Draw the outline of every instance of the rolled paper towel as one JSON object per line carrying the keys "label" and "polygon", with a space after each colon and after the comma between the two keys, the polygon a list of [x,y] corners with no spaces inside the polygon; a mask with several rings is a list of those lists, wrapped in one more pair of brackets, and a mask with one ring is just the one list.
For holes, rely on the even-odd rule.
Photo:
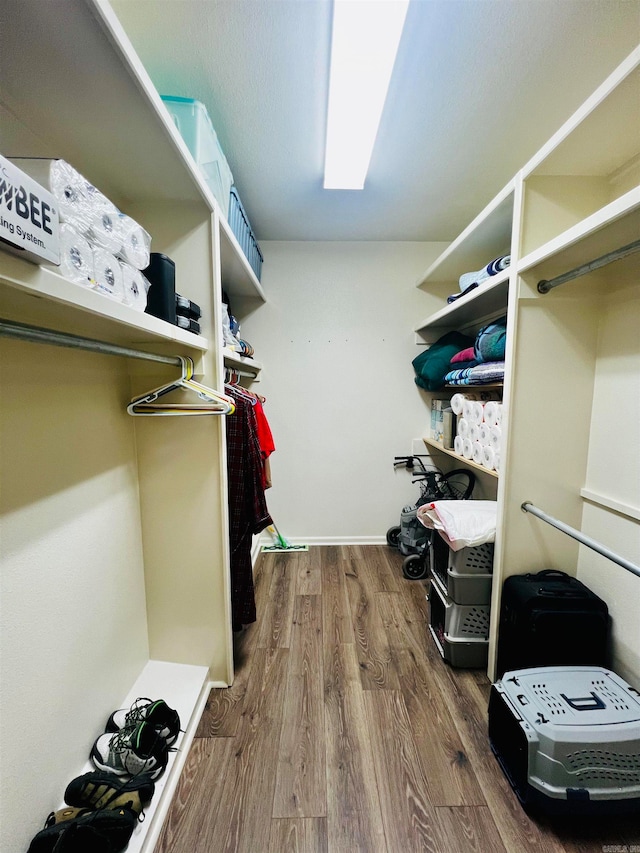
{"label": "rolled paper towel", "polygon": [[496,426],[491,428],[490,433],[490,446],[496,451],[500,450],[501,443],[502,431],[500,427]]}
{"label": "rolled paper towel", "polygon": [[94,287],[97,291],[117,300],[121,302],[124,301],[124,284],[122,270],[120,264],[116,258],[104,250],[100,249],[94,249],[94,274],[93,279]]}
{"label": "rolled paper towel", "polygon": [[482,465],[488,469],[493,471],[495,464],[495,452],[491,446],[485,445],[482,449]]}
{"label": "rolled paper towel", "polygon": [[477,423],[472,423],[469,427],[469,431],[468,436],[472,442],[478,442],[479,440],[480,427]]}
{"label": "rolled paper towel", "polygon": [[68,223],[63,223],[60,227],[60,254],[61,260],[59,270],[62,275],[75,282],[91,287],[94,270],[93,263],[93,251],[85,237],[80,234]]}
{"label": "rolled paper towel", "polygon": [[495,401],[487,401],[484,406],[484,422],[490,427],[497,425],[498,407],[499,404]]}
{"label": "rolled paper towel", "polygon": [[470,423],[481,424],[483,420],[483,404],[478,401],[468,401],[465,405],[464,412],[465,416]]}
{"label": "rolled paper towel", "polygon": [[457,435],[463,439],[469,436],[469,422],[463,417],[458,419],[457,426]]}
{"label": "rolled paper towel", "polygon": [[464,400],[475,401],[481,401],[496,400],[498,396],[497,392],[491,391],[479,391],[472,391],[459,392],[453,395],[451,399],[451,408],[456,415],[460,415],[463,414]]}
{"label": "rolled paper towel", "polygon": [[473,452],[472,459],[476,464],[481,465],[483,457],[483,448],[479,441],[475,441],[473,444]]}
{"label": "rolled paper towel", "polygon": [[95,246],[105,250],[111,254],[116,255],[121,251],[124,240],[124,236],[121,229],[118,211],[115,207],[98,210],[90,216],[90,225],[87,236],[91,243]]}
{"label": "rolled paper towel", "polygon": [[91,209],[90,199],[87,191],[88,183],[85,178],[66,161],[59,159],[54,160],[43,158],[16,158],[11,160],[20,168],[52,193],[58,204],[59,218],[61,222],[70,224],[80,233],[85,233],[89,226],[89,220]]}
{"label": "rolled paper towel", "polygon": [[150,284],[141,271],[128,264],[120,262],[120,266],[122,271],[124,292],[124,302],[139,311],[144,311],[147,304],[147,295]]}
{"label": "rolled paper towel", "polygon": [[490,429],[486,423],[480,425],[478,432],[478,439],[481,445],[485,446],[490,443]]}
{"label": "rolled paper towel", "polygon": [[140,270],[142,270],[149,266],[150,260],[150,253],[151,239],[148,233],[134,220],[124,214],[119,215],[120,230],[122,237],[122,247],[120,251],[120,257],[127,263]]}
{"label": "rolled paper towel", "polygon": [[457,455],[462,456],[463,454],[463,438],[459,434],[455,436],[454,443],[454,451]]}
{"label": "rolled paper towel", "polygon": [[500,470],[501,460],[501,456],[499,452],[495,452],[494,455],[494,470],[497,472],[501,471]]}
{"label": "rolled paper towel", "polygon": [[470,438],[467,437],[463,439],[463,447],[462,449],[464,458],[471,460],[473,457],[473,452],[474,446]]}

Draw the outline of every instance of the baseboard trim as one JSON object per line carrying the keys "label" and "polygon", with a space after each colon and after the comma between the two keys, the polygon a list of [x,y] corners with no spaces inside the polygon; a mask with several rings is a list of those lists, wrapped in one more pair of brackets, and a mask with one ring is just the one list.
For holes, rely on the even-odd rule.
{"label": "baseboard trim", "polygon": [[[387,544],[386,540],[386,536],[330,536],[326,537],[287,537],[287,541],[294,545],[307,544],[310,546],[329,546],[370,545],[378,545]],[[272,544],[272,538],[268,536],[266,537],[260,537],[258,541],[258,549],[264,544]]]}

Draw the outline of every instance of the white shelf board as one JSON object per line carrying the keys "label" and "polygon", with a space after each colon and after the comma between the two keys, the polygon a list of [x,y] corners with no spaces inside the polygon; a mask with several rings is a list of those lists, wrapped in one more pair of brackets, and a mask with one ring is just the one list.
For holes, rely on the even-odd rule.
{"label": "white shelf board", "polygon": [[490,262],[502,252],[508,253],[511,243],[511,235],[515,178],[499,193],[424,273],[416,286],[425,287],[431,282],[439,282],[458,281],[461,274],[479,269]]}
{"label": "white shelf board", "polygon": [[175,344],[180,351],[186,348],[205,352],[208,348],[208,340],[157,318],[111,299],[78,283],[68,280],[52,269],[36,265],[0,251],[0,316],[6,319],[27,323],[122,345]]}
{"label": "white shelf board", "polygon": [[220,243],[222,287],[230,296],[254,297],[266,302],[266,297],[263,289],[225,218],[221,215],[219,219],[220,225]]}
{"label": "white shelf board", "polygon": [[507,307],[510,269],[508,268],[495,276],[484,282],[467,295],[447,305],[439,311],[427,318],[415,327],[414,331],[418,333],[423,332],[428,329],[460,329],[472,324],[476,324],[493,315],[497,316],[500,312],[506,313]]}
{"label": "white shelf board", "polygon": [[546,175],[609,176],[637,155],[640,130],[640,47],[637,47],[562,126],[525,166],[521,173],[526,178],[532,175]]}
{"label": "white shelf board", "polygon": [[242,369],[247,369],[257,374],[262,370],[262,364],[251,358],[244,357],[238,353],[226,347],[223,350],[223,358],[225,366],[235,367]]}
{"label": "white shelf board", "polygon": [[608,496],[603,495],[590,489],[583,487],[580,491],[581,497],[586,500],[597,505],[613,511],[635,521],[640,521],[640,507],[630,505]]}
{"label": "white shelf board", "polygon": [[633,189],[525,256],[521,258],[516,268],[519,274],[535,267],[552,258],[556,258],[569,269],[574,265],[581,265],[638,239],[640,232],[640,186]]}
{"label": "white shelf board", "polygon": [[462,463],[466,466],[472,468],[497,479],[499,475],[497,472],[457,454],[452,450],[444,448],[442,444],[428,437],[423,437],[423,440],[426,445],[454,458]]}

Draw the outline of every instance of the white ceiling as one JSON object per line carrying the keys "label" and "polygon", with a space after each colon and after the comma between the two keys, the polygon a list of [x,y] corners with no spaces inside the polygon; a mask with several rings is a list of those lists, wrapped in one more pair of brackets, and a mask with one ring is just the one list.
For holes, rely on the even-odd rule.
{"label": "white ceiling", "polygon": [[322,190],[322,177],[332,2],[328,0],[112,0],[113,6],[159,92],[199,99],[207,106],[257,237],[264,240],[451,240],[640,41],[640,0],[412,0],[367,181],[363,191]]}

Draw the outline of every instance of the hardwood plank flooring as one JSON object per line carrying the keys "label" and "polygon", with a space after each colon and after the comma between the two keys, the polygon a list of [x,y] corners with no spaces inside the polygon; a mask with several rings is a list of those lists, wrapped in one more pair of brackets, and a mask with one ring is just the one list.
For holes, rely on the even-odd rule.
{"label": "hardwood plank flooring", "polygon": [[490,684],[482,670],[454,670],[442,661],[429,634],[425,584],[402,578],[400,554],[386,546],[315,547],[306,552],[260,554],[255,573],[258,622],[234,637],[236,677],[231,688],[212,690],[187,759],[155,853],[360,853],[602,853],[602,849],[640,850],[640,827],[637,818],[590,821],[532,820],[522,809],[490,749],[487,736],[487,706]]}

